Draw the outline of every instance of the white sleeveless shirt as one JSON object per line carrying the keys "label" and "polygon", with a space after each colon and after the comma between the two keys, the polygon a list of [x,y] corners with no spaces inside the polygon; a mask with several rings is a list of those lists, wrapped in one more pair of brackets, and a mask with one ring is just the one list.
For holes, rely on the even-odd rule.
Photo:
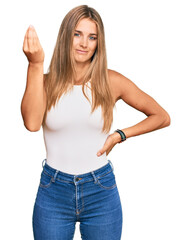
{"label": "white sleeveless shirt", "polygon": [[[72,90],[62,95],[57,104],[50,109],[47,113],[47,117],[43,129],[43,134],[46,150],[46,161],[48,165],[56,169],[69,174],[81,174],[96,170],[108,163],[106,152],[99,157],[97,156],[97,152],[102,148],[107,138],[110,133],[106,134],[101,132],[103,124],[103,121],[101,117],[101,109],[100,105],[91,115],[91,106],[89,102],[85,97],[82,91],[82,85],[74,85]],[[90,81],[88,84],[89,87],[85,87],[84,89],[92,104],[91,87]]]}

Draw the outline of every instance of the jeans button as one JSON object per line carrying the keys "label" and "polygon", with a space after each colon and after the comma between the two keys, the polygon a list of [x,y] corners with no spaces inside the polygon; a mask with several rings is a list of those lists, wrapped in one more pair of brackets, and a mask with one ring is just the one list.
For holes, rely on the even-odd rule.
{"label": "jeans button", "polygon": [[82,179],[83,178],[76,177],[76,181],[78,181]]}

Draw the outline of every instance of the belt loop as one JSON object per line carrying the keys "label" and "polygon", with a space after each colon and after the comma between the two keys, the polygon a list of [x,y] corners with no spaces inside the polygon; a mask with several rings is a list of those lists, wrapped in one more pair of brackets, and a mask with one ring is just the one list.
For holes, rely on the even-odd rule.
{"label": "belt loop", "polygon": [[96,177],[94,173],[94,171],[91,172],[95,181],[93,182],[96,183],[97,183],[98,179]]}
{"label": "belt loop", "polygon": [[52,177],[52,182],[55,182],[56,177],[59,171],[60,170],[56,170],[56,171],[53,178]]}
{"label": "belt loop", "polygon": [[43,166],[44,161],[46,161],[46,160],[45,158],[42,162],[42,168],[43,168],[45,164]]}
{"label": "belt loop", "polygon": [[113,172],[114,170],[114,168],[112,163],[108,158],[109,164],[111,165]]}

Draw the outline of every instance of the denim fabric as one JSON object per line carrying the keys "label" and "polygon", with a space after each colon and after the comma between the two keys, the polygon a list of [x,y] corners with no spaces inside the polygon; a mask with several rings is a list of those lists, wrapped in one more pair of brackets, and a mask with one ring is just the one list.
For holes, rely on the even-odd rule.
{"label": "denim fabric", "polygon": [[32,222],[34,238],[36,240],[72,240],[74,235],[76,222],[80,222],[79,226],[82,240],[120,240],[122,233],[122,208],[119,194],[116,182],[113,165],[110,160],[106,165],[94,171],[83,174],[74,175],[63,172],[53,168],[47,164],[46,159],[44,159],[42,163],[42,170],[40,180],[33,210]]}

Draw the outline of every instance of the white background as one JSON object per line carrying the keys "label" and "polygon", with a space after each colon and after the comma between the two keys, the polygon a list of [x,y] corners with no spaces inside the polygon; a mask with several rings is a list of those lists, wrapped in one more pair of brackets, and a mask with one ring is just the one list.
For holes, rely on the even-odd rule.
{"label": "white background", "polygon": [[[24,126],[20,110],[21,101],[25,90],[28,61],[22,50],[24,38],[28,26],[32,24],[35,28],[45,53],[44,73],[47,71],[52,55],[60,25],[67,12],[74,7],[83,4],[87,4],[97,10],[100,14],[104,23],[105,29],[108,64],[108,68],[119,72],[130,79],[141,89],[151,96],[171,115],[171,126],[149,133],[127,139],[124,143],[116,145],[108,156],[113,164],[123,209],[123,221],[122,240],[184,240],[191,240],[191,178],[190,129],[191,118],[190,107],[191,53],[191,42],[190,27],[191,19],[189,1],[161,0],[100,1],[96,0],[72,1],[36,1],[10,1],[6,0],[0,6],[0,30],[1,34],[0,55],[1,77],[0,99],[1,109],[1,178],[0,182],[1,196],[0,212],[1,226],[0,239],[9,240],[9,239],[32,240],[32,211],[42,167],[41,163],[46,156],[42,128],[37,132],[30,132]],[[117,128],[121,129],[132,126],[147,117],[121,100],[117,102],[111,133]],[[75,240],[80,239],[79,223],[76,223]]]}

